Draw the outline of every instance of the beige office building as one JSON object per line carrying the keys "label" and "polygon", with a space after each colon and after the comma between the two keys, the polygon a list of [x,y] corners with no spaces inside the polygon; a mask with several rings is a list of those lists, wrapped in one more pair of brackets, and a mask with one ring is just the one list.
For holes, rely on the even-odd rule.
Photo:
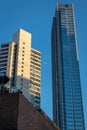
{"label": "beige office building", "polygon": [[3,73],[7,75],[10,79],[10,80],[7,87],[8,87],[10,92],[14,92],[20,90],[24,93],[23,94],[35,107],[40,108],[40,89],[41,71],[41,53],[38,51],[32,48],[31,47],[32,38],[31,33],[25,31],[21,29],[20,29],[13,35],[12,42],[1,44],[0,51],[0,73]]}

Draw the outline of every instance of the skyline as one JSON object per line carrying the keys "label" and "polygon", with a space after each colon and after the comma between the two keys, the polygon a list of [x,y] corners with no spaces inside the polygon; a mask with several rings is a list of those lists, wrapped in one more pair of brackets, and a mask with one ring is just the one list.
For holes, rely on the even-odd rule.
{"label": "skyline", "polygon": [[[37,50],[41,51],[42,55],[42,85],[41,83],[42,91],[42,100],[43,104],[40,105],[42,105],[42,109],[52,118],[52,91],[49,90],[52,89],[51,76],[51,34],[52,20],[54,15],[56,3],[58,3],[58,0],[52,1],[41,1],[39,0],[35,2],[36,1],[32,1],[24,0],[20,1],[14,0],[16,1],[7,0],[9,1],[3,0],[4,1],[1,0],[0,7],[0,14],[1,18],[0,27],[1,30],[0,31],[1,36],[0,39],[0,43],[8,42],[11,41],[12,37],[13,34],[20,28],[22,28],[27,31],[31,33],[32,33],[32,38],[33,48],[37,49]],[[68,0],[66,2],[64,1],[59,1],[59,3],[74,3],[74,9],[76,25],[76,31],[78,44],[80,71],[81,80],[82,88],[82,93],[83,97],[85,120],[86,126],[87,128],[87,120],[86,122],[87,116],[87,110],[86,112],[87,106],[86,95],[87,87],[86,89],[87,83],[86,79],[87,75],[87,71],[86,67],[87,65],[87,61],[83,59],[86,55],[86,47],[87,49],[86,40],[86,29],[87,17],[86,19],[87,4],[86,0],[82,1]],[[46,65],[45,63],[46,61]],[[48,93],[49,91],[49,95]],[[48,102],[47,100],[48,98]],[[45,107],[44,105],[45,103]]]}

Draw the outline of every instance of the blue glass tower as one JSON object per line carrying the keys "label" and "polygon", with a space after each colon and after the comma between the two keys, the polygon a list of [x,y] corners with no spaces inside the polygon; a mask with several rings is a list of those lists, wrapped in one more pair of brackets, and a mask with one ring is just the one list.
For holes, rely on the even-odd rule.
{"label": "blue glass tower", "polygon": [[56,9],[55,17],[53,19],[52,34],[51,38],[52,38],[52,76],[53,96],[53,118],[54,122],[58,125],[61,130],[85,130],[84,120],[83,107],[82,99],[81,86],[80,79],[79,64],[77,50],[76,31],[74,18],[74,14],[73,5],[71,4],[65,5],[61,4],[57,4]]}

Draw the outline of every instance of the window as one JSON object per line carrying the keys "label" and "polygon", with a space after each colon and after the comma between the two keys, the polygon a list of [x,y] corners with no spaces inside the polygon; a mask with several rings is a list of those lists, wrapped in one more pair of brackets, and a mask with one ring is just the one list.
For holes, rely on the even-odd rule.
{"label": "window", "polygon": [[23,72],[24,72],[24,70],[20,70]]}
{"label": "window", "polygon": [[0,68],[0,71],[6,71],[6,67],[2,68]]}
{"label": "window", "polygon": [[8,48],[2,49],[4,48],[1,48],[1,52],[8,51]]}
{"label": "window", "polygon": [[8,47],[9,47],[9,44],[5,44],[1,45],[1,48]]}
{"label": "window", "polygon": [[22,81],[23,81],[22,77],[21,80]]}
{"label": "window", "polygon": [[7,63],[3,64],[0,64],[0,68],[1,67],[7,66]]}
{"label": "window", "polygon": [[22,43],[25,44],[25,42]]}
{"label": "window", "polygon": [[2,52],[4,53],[0,53],[0,56],[5,55],[9,54],[7,53],[9,52]]}
{"label": "window", "polygon": [[8,56],[3,56],[1,57],[0,58],[1,59],[8,58]]}

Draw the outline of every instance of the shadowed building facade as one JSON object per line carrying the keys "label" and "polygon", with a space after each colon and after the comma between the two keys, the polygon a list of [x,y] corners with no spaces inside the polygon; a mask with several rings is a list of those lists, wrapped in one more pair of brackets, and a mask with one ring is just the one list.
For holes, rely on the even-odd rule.
{"label": "shadowed building facade", "polygon": [[52,122],[42,110],[38,110],[35,108],[33,106],[21,93],[6,93],[8,94],[4,94],[0,95],[0,130],[59,130],[59,128],[54,124],[56,123]]}
{"label": "shadowed building facade", "polygon": [[13,35],[12,42],[6,43],[1,44],[0,51],[0,73],[3,73],[8,76],[10,80],[6,87],[8,87],[10,92],[17,91],[18,89],[22,91],[24,95],[35,107],[40,108],[40,89],[41,71],[41,52],[32,48],[31,47],[32,38],[31,33],[28,32],[22,29],[20,29]]}
{"label": "shadowed building facade", "polygon": [[81,84],[80,79],[79,64],[77,48],[76,34],[76,30],[74,16],[74,12],[73,5],[71,4],[65,5],[61,4],[57,4],[56,6],[56,10],[55,15],[53,19],[52,34],[52,77],[53,95],[53,118],[54,122],[58,125],[61,130],[85,130],[84,120],[83,107],[82,99]]}

